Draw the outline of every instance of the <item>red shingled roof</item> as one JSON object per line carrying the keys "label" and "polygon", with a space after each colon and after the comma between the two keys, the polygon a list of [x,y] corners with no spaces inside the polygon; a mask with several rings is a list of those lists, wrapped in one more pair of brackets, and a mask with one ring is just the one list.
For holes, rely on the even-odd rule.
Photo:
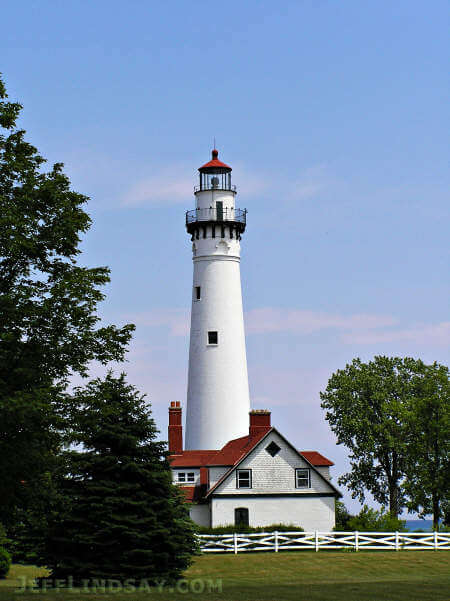
{"label": "red shingled roof", "polygon": [[[257,435],[250,437],[249,435],[229,441],[221,450],[188,450],[179,455],[175,455],[169,456],[169,460],[173,468],[190,467],[221,466],[231,466],[235,464],[257,444],[267,432],[262,432]],[[302,456],[314,466],[331,466],[335,464],[318,452],[314,451],[298,451]]]}
{"label": "red shingled roof", "polygon": [[207,465],[209,460],[212,456],[218,452],[217,450],[189,450],[187,451],[183,451],[182,454],[172,455],[168,458],[171,464],[171,467],[201,467]]}
{"label": "red shingled roof", "polygon": [[268,430],[253,436],[248,435],[240,438],[229,441],[223,448],[210,458],[208,465],[211,466],[231,466],[238,462],[240,458],[246,454],[264,437]]}
{"label": "red shingled roof", "polygon": [[300,454],[315,467],[326,466],[332,466],[335,464],[318,452],[314,451],[299,451]]}

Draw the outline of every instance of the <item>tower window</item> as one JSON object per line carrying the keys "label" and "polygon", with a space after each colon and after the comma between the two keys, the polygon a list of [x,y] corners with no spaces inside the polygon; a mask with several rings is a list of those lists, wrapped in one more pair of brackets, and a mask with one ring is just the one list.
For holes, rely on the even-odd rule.
{"label": "tower window", "polygon": [[201,298],[201,287],[199,286],[195,286],[195,300],[200,300]]}
{"label": "tower window", "polygon": [[208,344],[211,345],[217,345],[218,343],[218,332],[216,331],[208,331]]}
{"label": "tower window", "polygon": [[273,457],[280,451],[280,447],[273,441],[266,447],[266,451]]}

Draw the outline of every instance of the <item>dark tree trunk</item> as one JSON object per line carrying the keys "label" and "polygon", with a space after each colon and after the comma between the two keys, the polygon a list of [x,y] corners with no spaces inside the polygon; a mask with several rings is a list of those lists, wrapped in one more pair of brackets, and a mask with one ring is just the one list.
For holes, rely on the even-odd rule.
{"label": "dark tree trunk", "polygon": [[397,483],[390,485],[389,490],[389,509],[391,517],[398,518],[399,512],[399,502],[398,487]]}
{"label": "dark tree trunk", "polygon": [[388,475],[389,497],[389,509],[391,517],[398,518],[400,510],[399,505],[399,493],[397,463],[397,454],[393,451],[392,458],[392,468],[391,472],[390,477]]}
{"label": "dark tree trunk", "polygon": [[433,517],[433,529],[438,531],[439,527],[440,509],[440,504],[438,496],[436,493],[433,493],[432,499]]}

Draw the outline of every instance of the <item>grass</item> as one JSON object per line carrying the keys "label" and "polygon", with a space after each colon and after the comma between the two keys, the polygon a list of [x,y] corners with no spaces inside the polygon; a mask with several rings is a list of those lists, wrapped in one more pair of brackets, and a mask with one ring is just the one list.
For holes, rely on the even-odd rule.
{"label": "grass", "polygon": [[[182,584],[182,592],[154,589],[150,592],[117,593],[72,592],[26,592],[18,595],[14,592],[20,576],[32,578],[43,573],[38,568],[19,566],[13,566],[7,580],[0,581],[0,601],[23,600],[55,601],[60,600],[99,601],[158,601],[268,601],[448,601],[450,597],[450,551],[419,551],[343,553],[330,551],[319,553],[306,552],[241,554],[237,555],[204,555],[197,558],[186,574],[186,580]],[[222,582],[222,591],[218,590],[218,581]]]}

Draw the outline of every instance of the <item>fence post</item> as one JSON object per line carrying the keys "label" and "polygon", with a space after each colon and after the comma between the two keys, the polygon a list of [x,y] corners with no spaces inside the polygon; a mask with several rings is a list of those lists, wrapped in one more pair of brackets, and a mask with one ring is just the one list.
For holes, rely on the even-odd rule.
{"label": "fence post", "polygon": [[438,533],[436,529],[434,532],[434,550],[437,550],[438,548]]}
{"label": "fence post", "polygon": [[359,542],[358,531],[355,531],[355,551],[357,552],[359,549]]}
{"label": "fence post", "polygon": [[397,530],[395,533],[395,550],[398,551],[399,549],[399,533]]}
{"label": "fence post", "polygon": [[319,551],[319,547],[318,532],[319,531],[315,530],[315,551],[317,552]]}
{"label": "fence post", "polygon": [[274,548],[275,552],[278,552],[278,531],[275,531],[274,536]]}
{"label": "fence post", "polygon": [[234,550],[234,554],[236,554],[238,553],[237,540],[237,535],[235,532],[233,535]]}

